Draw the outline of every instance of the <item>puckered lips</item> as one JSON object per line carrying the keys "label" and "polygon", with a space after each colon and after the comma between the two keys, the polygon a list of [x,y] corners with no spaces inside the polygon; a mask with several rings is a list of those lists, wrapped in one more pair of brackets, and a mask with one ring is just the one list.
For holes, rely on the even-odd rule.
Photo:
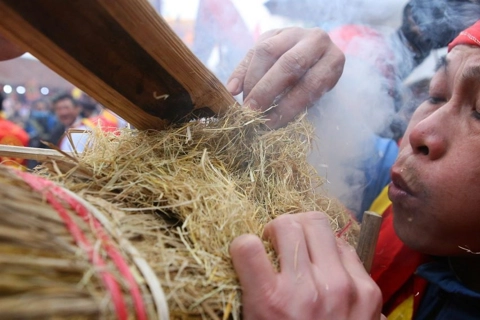
{"label": "puckered lips", "polygon": [[406,181],[403,177],[399,169],[394,166],[391,171],[391,182],[389,186],[389,190],[388,192],[390,200],[393,202],[405,200],[410,197],[416,196]]}

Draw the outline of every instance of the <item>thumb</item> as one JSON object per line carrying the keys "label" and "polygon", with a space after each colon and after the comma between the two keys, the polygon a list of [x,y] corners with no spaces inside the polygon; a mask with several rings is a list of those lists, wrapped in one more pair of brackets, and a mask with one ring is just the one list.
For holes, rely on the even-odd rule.
{"label": "thumb", "polygon": [[249,234],[245,234],[234,239],[230,246],[230,252],[232,259],[234,268],[239,278],[242,288],[244,292],[254,292],[268,284],[272,284],[275,279],[275,272],[266,252],[262,242],[259,237]]}

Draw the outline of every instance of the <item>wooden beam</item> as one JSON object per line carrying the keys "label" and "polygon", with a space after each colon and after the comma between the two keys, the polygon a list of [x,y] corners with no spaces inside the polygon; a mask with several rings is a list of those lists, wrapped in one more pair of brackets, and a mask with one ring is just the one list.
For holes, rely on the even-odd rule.
{"label": "wooden beam", "polygon": [[0,33],[28,51],[53,70],[139,129],[161,129],[168,123],[185,119],[193,114],[220,114],[236,102],[220,82],[193,54],[149,4],[147,0],[38,0],[34,1],[0,0]]}

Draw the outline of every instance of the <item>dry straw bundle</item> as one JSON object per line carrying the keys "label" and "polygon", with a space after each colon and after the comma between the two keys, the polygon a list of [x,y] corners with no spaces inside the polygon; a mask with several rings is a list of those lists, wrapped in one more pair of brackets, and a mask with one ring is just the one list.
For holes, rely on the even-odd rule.
{"label": "dry straw bundle", "polygon": [[[240,315],[240,289],[231,264],[228,248],[232,238],[244,233],[262,234],[264,225],[277,215],[314,210],[324,210],[331,218],[332,228],[354,242],[356,227],[341,207],[318,191],[322,182],[305,159],[310,149],[313,130],[303,117],[284,128],[274,131],[266,129],[259,113],[235,107],[220,119],[194,121],[159,132],[126,130],[113,134],[94,133],[86,151],[69,165],[53,162],[38,172],[84,198],[108,219],[117,236],[132,244],[153,270],[165,293],[171,319],[203,318],[208,319],[238,319]],[[146,306],[151,309],[154,301],[158,301],[158,294],[144,298]],[[152,282],[140,280],[141,288],[147,287],[152,291]],[[162,307],[156,303],[157,313]],[[102,315],[107,314],[104,307]]]}
{"label": "dry straw bundle", "polygon": [[[150,291],[147,286],[155,283],[156,278],[148,265],[135,249],[110,222],[118,212],[110,208],[108,218],[90,204],[73,193],[37,176],[0,166],[0,269],[0,315],[2,319],[79,318],[111,318],[126,319],[131,316],[139,319],[156,318],[157,310],[166,315],[167,307],[156,302],[155,292]],[[164,296],[157,299],[165,301]]]}

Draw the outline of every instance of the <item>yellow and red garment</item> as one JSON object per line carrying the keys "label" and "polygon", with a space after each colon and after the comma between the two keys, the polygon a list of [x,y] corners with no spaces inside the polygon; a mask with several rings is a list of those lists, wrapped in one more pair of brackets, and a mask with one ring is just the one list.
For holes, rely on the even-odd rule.
{"label": "yellow and red garment", "polygon": [[91,117],[87,119],[83,119],[83,123],[88,127],[91,128],[95,127],[99,127],[105,132],[114,132],[118,130],[118,119],[110,112],[106,110],[103,110],[101,114],[97,116]]}
{"label": "yellow and red garment", "polygon": [[392,205],[388,197],[388,185],[377,198],[369,210],[382,214],[383,219],[371,272],[372,277],[380,288],[383,296],[383,312],[389,320],[412,319],[418,307],[425,292],[427,282],[415,274],[416,269],[421,265],[429,260],[428,256],[413,250],[405,246],[395,233],[393,225],[393,214]]}

